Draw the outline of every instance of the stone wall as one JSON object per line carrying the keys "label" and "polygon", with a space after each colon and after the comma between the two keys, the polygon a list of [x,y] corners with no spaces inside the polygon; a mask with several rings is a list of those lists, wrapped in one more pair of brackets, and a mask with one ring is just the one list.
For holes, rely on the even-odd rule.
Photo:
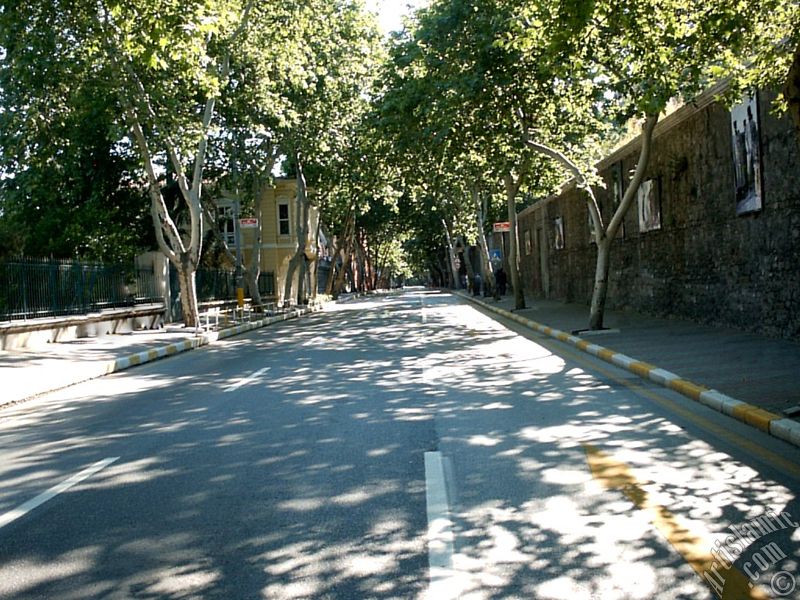
{"label": "stone wall", "polygon": [[[769,95],[760,94],[758,106],[763,179],[763,210],[737,216],[730,112],[708,95],[704,102],[688,105],[664,119],[658,128],[646,179],[652,180],[661,209],[661,229],[641,232],[636,200],[626,215],[623,230],[612,248],[608,308],[689,318],[699,322],[733,326],[778,337],[800,338],[800,153],[790,120],[773,114]],[[569,185],[560,194],[537,203],[521,212],[519,218],[523,279],[529,295],[589,304],[591,296],[596,250],[592,242],[585,195]],[[595,190],[606,222],[610,219],[614,171],[627,181],[638,159],[639,143],[635,140],[601,162],[597,167],[608,188]],[[563,223],[563,248],[556,249],[556,219]]]}

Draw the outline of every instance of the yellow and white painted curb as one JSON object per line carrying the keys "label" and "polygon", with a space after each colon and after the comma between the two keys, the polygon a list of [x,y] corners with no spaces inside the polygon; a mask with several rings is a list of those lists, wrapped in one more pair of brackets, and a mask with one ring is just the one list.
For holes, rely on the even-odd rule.
{"label": "yellow and white painted curb", "polygon": [[44,394],[89,381],[123,370],[214,343],[218,340],[237,335],[246,332],[322,310],[323,304],[315,304],[308,307],[292,309],[284,313],[240,325],[217,332],[210,332],[186,339],[184,341],[154,348],[124,357],[112,360],[94,362],[74,373],[72,379],[55,384],[34,393],[13,398],[9,401],[0,400],[0,407],[10,406]]}
{"label": "yellow and white painted curb", "polygon": [[674,373],[590,342],[577,336],[547,326],[490,304],[460,292],[454,292],[459,296],[479,305],[488,310],[538,332],[572,345],[598,358],[634,373],[641,377],[662,385],[694,400],[796,446],[800,447],[800,423],[731,397],[716,390],[691,382]]}
{"label": "yellow and white painted curb", "polygon": [[249,322],[238,326],[204,334],[173,344],[140,352],[129,356],[110,361],[106,365],[105,375],[166,357],[214,343],[218,340],[234,336],[279,322],[293,319],[308,313],[321,310],[321,306],[315,305],[308,308],[293,309],[281,314],[256,321]]}

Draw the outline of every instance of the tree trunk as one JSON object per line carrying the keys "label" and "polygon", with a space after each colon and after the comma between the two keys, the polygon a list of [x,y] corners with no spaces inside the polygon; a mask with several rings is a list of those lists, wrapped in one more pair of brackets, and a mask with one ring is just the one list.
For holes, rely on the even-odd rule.
{"label": "tree trunk", "polygon": [[508,173],[504,179],[506,193],[508,218],[510,225],[510,245],[508,261],[509,263],[511,284],[514,290],[515,304],[515,310],[525,309],[526,305],[521,283],[521,277],[519,265],[519,252],[518,233],[516,209],[516,196],[521,184],[523,175],[521,175],[515,180],[512,174]]}
{"label": "tree trunk", "polygon": [[350,254],[348,255],[347,272],[351,285],[351,292],[359,292],[361,280],[360,275],[360,264],[358,258],[358,249],[354,241],[350,248]]}
{"label": "tree trunk", "polygon": [[332,287],[331,296],[334,300],[338,299],[344,287],[347,267],[345,262],[347,258],[342,251],[342,262],[338,270]]}
{"label": "tree trunk", "polygon": [[261,270],[261,255],[263,218],[260,197],[260,186],[256,194],[256,217],[258,221],[258,226],[255,232],[251,252],[250,262],[245,272],[245,278],[251,303],[256,312],[263,312],[263,301],[261,297],[258,282]]}
{"label": "tree trunk", "polygon": [[295,299],[295,304],[299,306],[306,302],[306,289],[307,267],[307,260],[304,255],[300,257],[297,266],[297,291]]}
{"label": "tree trunk", "polygon": [[352,243],[348,237],[343,243],[344,249],[340,251],[341,255],[341,266],[337,275],[333,289],[332,298],[337,299],[344,287],[346,276],[351,260],[350,251],[351,253]]}
{"label": "tree trunk", "polygon": [[293,281],[299,269],[300,275],[298,280],[297,291],[298,304],[302,302],[302,297],[304,278],[305,250],[308,231],[308,212],[306,183],[299,154],[297,156],[297,176],[296,207],[295,212],[296,218],[295,229],[297,237],[297,248],[288,265],[283,298],[284,304],[290,304],[292,297]]}
{"label": "tree trunk", "polygon": [[607,295],[610,261],[610,253],[612,238],[604,237],[602,241],[597,244],[597,256],[595,274],[595,282],[591,302],[589,328],[592,330],[601,330],[604,326],[604,312]]}
{"label": "tree trunk", "polygon": [[[305,257],[302,255],[296,255],[289,264],[294,263],[294,267],[292,270],[292,279],[288,280],[290,285],[294,284],[295,295],[290,297],[295,305],[299,305],[303,303],[303,298],[305,278]],[[290,295],[292,290],[290,288]]]}
{"label": "tree trunk", "polygon": [[308,290],[308,296],[311,303],[315,302],[318,294],[318,287],[319,268],[318,270],[319,261],[318,257],[309,261],[307,271],[308,269],[308,280],[307,284]]}
{"label": "tree trunk", "polygon": [[359,253],[361,257],[363,265],[363,283],[364,291],[374,291],[374,267],[372,258],[370,245],[367,243],[366,233],[362,230],[359,236]]}
{"label": "tree trunk", "polygon": [[[341,235],[336,237],[331,256],[331,270],[328,277],[328,282],[326,288],[326,294],[335,299],[334,290],[340,274],[345,271],[344,255],[343,251],[347,244],[354,218],[354,212],[351,210],[348,214],[343,227]],[[341,266],[337,265],[341,260]]]}
{"label": "tree trunk", "polygon": [[381,289],[383,284],[385,265],[385,258],[386,254],[385,250],[389,247],[388,242],[382,245],[378,243],[375,248],[373,262],[373,281],[372,286],[374,290]]}
{"label": "tree trunk", "polygon": [[366,259],[359,235],[355,240],[352,269],[357,280],[355,284],[355,290],[362,293],[367,291],[367,268]]}
{"label": "tree trunk", "polygon": [[339,260],[341,251],[341,244],[337,239],[337,241],[333,248],[333,252],[331,254],[331,265],[326,284],[325,294],[329,296],[333,295],[334,284],[336,280],[336,276],[339,271],[343,270],[343,267],[336,267]]}
{"label": "tree trunk", "polygon": [[460,238],[462,242],[463,251],[461,260],[463,261],[465,266],[468,280],[470,282],[469,287],[470,291],[474,294],[475,276],[475,272],[469,254],[469,247],[464,239]]}
{"label": "tree trunk", "polygon": [[433,268],[439,273],[440,281],[440,286],[437,287],[449,288],[453,288],[452,275],[452,269],[447,267],[448,259],[444,258],[439,254],[437,254],[437,261]]}
{"label": "tree trunk", "polygon": [[318,280],[319,276],[319,271],[320,253],[319,243],[322,220],[321,215],[317,220],[317,225],[312,244],[314,251],[314,258],[311,263],[309,289],[311,300],[313,303],[317,299],[319,284]]}
{"label": "tree trunk", "polygon": [[184,322],[184,326],[188,328],[194,328],[199,326],[199,310],[197,301],[196,286],[196,268],[191,259],[190,254],[183,252],[180,257],[180,262],[174,264],[178,274],[178,278],[181,300],[181,304]]}
{"label": "tree trunk", "polygon": [[377,290],[380,284],[379,277],[381,270],[381,251],[382,249],[380,244],[378,244],[373,248],[372,244],[369,244],[370,253],[369,254],[370,268],[371,272],[370,283],[372,290]]}
{"label": "tree trunk", "polygon": [[648,115],[642,127],[640,156],[634,174],[621,202],[610,220],[606,231],[601,234],[599,229],[596,237],[597,245],[597,260],[595,272],[595,280],[591,303],[589,319],[589,328],[593,330],[603,329],[604,313],[608,289],[611,245],[622,222],[633,201],[644,178],[649,162],[652,144],[653,132],[658,120],[658,115]]}
{"label": "tree trunk", "polygon": [[302,238],[298,240],[297,268],[298,272],[297,281],[298,285],[297,287],[296,304],[299,305],[305,304],[307,299],[306,292],[306,280],[308,268],[308,261],[306,253],[308,237],[309,221],[309,205],[305,188],[305,181],[303,177],[303,196],[301,220],[301,225],[298,230],[298,235],[302,235]]}
{"label": "tree trunk", "polygon": [[485,220],[487,209],[485,200],[481,200],[479,191],[476,186],[473,190],[473,199],[475,207],[476,221],[478,236],[477,240],[481,264],[482,276],[484,284],[484,289],[488,292],[493,292],[496,286],[485,233]]}
{"label": "tree trunk", "polygon": [[460,282],[459,271],[456,265],[456,255],[448,224],[443,218],[442,223],[446,237],[447,249],[452,277],[453,284],[451,287],[456,290],[461,288]]}
{"label": "tree trunk", "polygon": [[287,270],[284,286],[283,302],[284,306],[289,306],[293,298],[293,290],[296,289],[293,283],[299,267],[302,256],[296,253],[294,254],[290,260]]}

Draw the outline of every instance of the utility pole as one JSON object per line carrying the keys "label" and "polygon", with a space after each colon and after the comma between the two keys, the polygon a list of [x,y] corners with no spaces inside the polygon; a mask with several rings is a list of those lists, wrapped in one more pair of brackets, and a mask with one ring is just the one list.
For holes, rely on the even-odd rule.
{"label": "utility pole", "polygon": [[234,223],[234,232],[236,252],[235,282],[236,286],[238,308],[242,310],[244,306],[243,270],[242,265],[241,239],[240,218],[240,202],[238,198],[233,201]]}

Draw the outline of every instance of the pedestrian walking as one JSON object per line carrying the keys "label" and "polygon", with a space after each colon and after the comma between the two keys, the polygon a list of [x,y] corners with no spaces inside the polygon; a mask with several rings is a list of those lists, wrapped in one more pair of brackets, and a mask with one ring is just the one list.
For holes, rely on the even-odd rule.
{"label": "pedestrian walking", "polygon": [[504,270],[501,266],[495,274],[498,296],[504,296],[506,292],[507,281],[507,277]]}

